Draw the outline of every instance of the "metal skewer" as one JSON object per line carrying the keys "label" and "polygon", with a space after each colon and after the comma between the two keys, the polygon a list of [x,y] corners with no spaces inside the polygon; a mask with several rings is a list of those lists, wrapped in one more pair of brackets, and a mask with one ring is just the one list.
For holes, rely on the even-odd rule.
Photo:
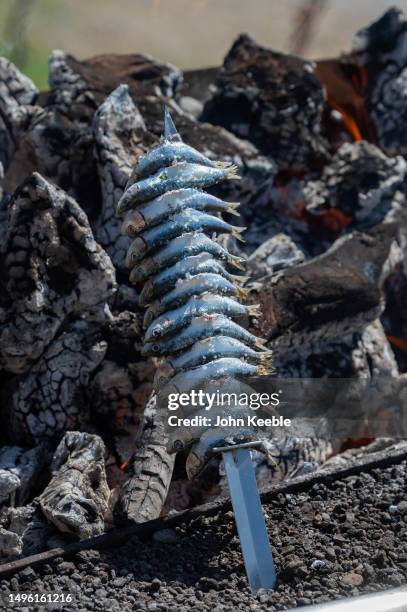
{"label": "metal skewer", "polygon": [[274,589],[276,582],[276,572],[263,513],[250,452],[250,448],[259,446],[259,442],[250,442],[241,444],[215,448],[212,450],[216,453],[220,452],[224,462],[236,524],[240,540],[245,567],[250,588],[254,593],[261,589]]}

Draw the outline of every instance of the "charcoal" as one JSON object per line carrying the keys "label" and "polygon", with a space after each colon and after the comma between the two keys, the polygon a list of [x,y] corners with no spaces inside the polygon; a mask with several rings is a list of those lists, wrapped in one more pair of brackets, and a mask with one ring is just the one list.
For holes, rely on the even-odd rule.
{"label": "charcoal", "polygon": [[293,170],[313,167],[320,162],[329,158],[328,144],[322,132],[321,121],[325,103],[325,94],[320,82],[314,74],[314,65],[310,62],[291,56],[275,52],[259,45],[247,35],[241,35],[235,42],[227,55],[216,80],[216,90],[211,99],[206,102],[202,116],[202,120],[225,127],[239,136],[250,140],[264,153],[272,156],[279,168]]}
{"label": "charcoal", "polygon": [[13,505],[22,505],[27,501],[38,478],[40,472],[44,464],[44,454],[41,447],[36,447],[28,450],[15,446],[6,446],[0,449],[0,505],[9,502]]}
{"label": "charcoal", "polygon": [[95,237],[111,258],[116,270],[121,271],[124,265],[125,255],[132,239],[121,235],[120,230],[121,221],[116,215],[116,207],[133,167],[139,158],[154,141],[147,131],[142,117],[129,95],[128,85],[121,85],[112,93],[96,112],[93,123],[94,127],[95,141],[102,192],[103,203],[102,209],[95,225]]}
{"label": "charcoal", "polygon": [[392,346],[394,352],[401,372],[407,372],[407,310],[405,306],[407,302],[407,272],[405,261],[398,265],[394,271],[386,280],[384,287],[386,298],[386,306],[382,316],[382,320],[388,339]]}
{"label": "charcoal", "polygon": [[21,555],[28,555],[40,552],[52,545],[60,546],[65,542],[60,538],[58,539],[58,532],[55,527],[47,522],[38,505],[37,500],[30,504],[15,508],[11,507],[6,509],[2,514],[0,518],[3,545],[0,549],[0,554],[10,560]]}
{"label": "charcoal", "polygon": [[407,155],[407,138],[405,132],[401,127],[407,120],[407,71],[406,67],[407,55],[407,22],[402,12],[395,8],[391,8],[383,16],[366,28],[359,31],[355,36],[353,47],[353,59],[367,71],[368,83],[365,94],[365,103],[375,129],[378,142],[385,152],[390,155],[400,154]]}
{"label": "charcoal", "polygon": [[398,367],[380,321],[376,320],[369,324],[364,323],[362,317],[349,317],[340,322],[322,325],[316,330],[306,333],[302,331],[284,334],[271,343],[276,371],[282,376],[297,378],[317,378],[321,377],[342,378],[369,378],[374,375],[398,376]]}
{"label": "charcoal", "polygon": [[404,186],[407,172],[407,164],[402,157],[388,157],[374,145],[364,141],[342,145],[333,158],[330,164],[325,167],[319,180],[308,182],[304,188],[304,197],[306,208],[311,214],[319,216],[323,222],[329,223],[337,218],[340,226],[341,218],[343,227],[350,229],[367,229],[387,219],[402,222],[405,226],[406,191]]}
{"label": "charcoal", "polygon": [[4,259],[2,283],[6,290],[1,299],[1,311],[2,329],[0,335],[0,356],[3,367],[9,372],[18,373],[26,372],[34,361],[38,359],[63,325],[72,316],[91,315],[104,319],[104,312],[107,299],[113,294],[115,286],[115,272],[109,257],[95,241],[86,216],[73,199],[35,172],[18,190],[11,201],[8,227],[2,248]]}
{"label": "charcoal", "polygon": [[173,65],[160,63],[149,56],[139,54],[125,55],[99,55],[83,61],[78,60],[72,56],[61,51],[55,51],[50,55],[49,68],[49,79],[51,87],[51,101],[72,115],[82,119],[89,118],[91,108],[95,110],[113,90],[122,84],[128,84],[131,92],[135,99],[146,96],[159,94],[170,97],[177,92],[182,82],[182,72]]}
{"label": "charcoal", "polygon": [[43,443],[47,440],[61,437],[66,430],[75,427],[85,426],[89,419],[89,406],[87,391],[91,375],[100,364],[106,352],[107,344],[103,338],[99,326],[83,320],[79,320],[72,323],[52,341],[43,354],[22,379],[13,379],[6,388],[5,393],[8,397],[4,418],[7,423],[7,430],[14,440],[30,443]]}
{"label": "charcoal", "polygon": [[281,233],[270,238],[251,254],[248,260],[247,264],[251,279],[262,278],[270,276],[274,273],[286,268],[302,263],[305,259],[304,255],[290,237]]}
{"label": "charcoal", "polygon": [[174,465],[175,455],[169,455],[166,449],[167,438],[164,429],[164,424],[160,412],[156,410],[156,398],[154,394],[147,403],[140,429],[137,451],[126,469],[125,479],[118,493],[118,498],[114,510],[115,523],[120,524],[131,522],[139,523],[157,518],[160,514],[165,501],[171,480]]}
{"label": "charcoal", "polygon": [[151,360],[141,356],[137,347],[141,337],[139,316],[132,312],[124,311],[116,315],[103,326],[102,333],[107,345],[106,355],[101,365],[92,380],[90,391],[92,399],[92,413],[98,418],[108,415],[120,421],[121,416],[128,418],[140,417],[143,413],[146,402],[151,393],[151,385],[155,370],[155,367]]}
{"label": "charcoal", "polygon": [[259,296],[263,306],[262,332],[278,335],[283,332],[316,329],[326,323],[339,323],[349,317],[360,317],[361,321],[369,322],[375,320],[381,313],[383,306],[381,286],[383,282],[400,260],[401,252],[395,245],[397,234],[397,224],[389,223],[376,226],[367,232],[354,232],[338,239],[327,252],[300,265],[286,269],[275,275],[271,282],[265,282]]}
{"label": "charcoal", "polygon": [[14,557],[18,555],[22,552],[23,543],[22,538],[15,533],[7,530],[0,526],[0,556],[7,557]]}
{"label": "charcoal", "polygon": [[35,104],[38,92],[33,82],[19,71],[13,64],[4,58],[0,58],[0,162],[6,169],[14,153],[20,132],[24,130],[30,119],[32,111],[31,106]]}
{"label": "charcoal", "polygon": [[69,533],[80,539],[86,538],[98,535],[104,531],[104,516],[108,506],[109,492],[106,481],[104,459],[105,446],[98,436],[69,430],[65,435],[58,447],[53,458],[52,467],[53,477],[39,498],[40,507],[45,516],[63,533]]}

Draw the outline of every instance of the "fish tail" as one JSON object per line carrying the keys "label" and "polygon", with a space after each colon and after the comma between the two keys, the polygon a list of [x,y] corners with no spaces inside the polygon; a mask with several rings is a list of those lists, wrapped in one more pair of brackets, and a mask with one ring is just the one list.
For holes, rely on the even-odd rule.
{"label": "fish tail", "polygon": [[235,256],[231,256],[230,263],[236,267],[237,268],[244,271],[245,269],[245,260],[242,258]]}
{"label": "fish tail", "polygon": [[226,169],[228,170],[227,177],[229,179],[236,179],[240,180],[242,178],[236,173],[238,173],[238,169],[237,165],[233,164]]}
{"label": "fish tail", "polygon": [[237,287],[236,289],[236,293],[239,298],[243,300],[247,299],[247,298],[249,294],[249,290],[241,287]]}
{"label": "fish tail", "polygon": [[229,274],[230,277],[234,282],[244,284],[248,281],[250,277],[249,276],[233,274]]}
{"label": "fish tail", "polygon": [[218,161],[215,163],[216,167],[223,169],[226,169],[232,166],[233,164],[232,162],[224,161]]}
{"label": "fish tail", "polygon": [[228,213],[233,215],[236,216],[240,216],[240,214],[237,209],[240,205],[240,202],[231,202],[233,203],[228,203],[227,209],[226,209]]}
{"label": "fish tail", "polygon": [[268,363],[264,364],[260,364],[257,368],[258,375],[263,376],[265,376],[270,374],[273,372],[273,368],[271,363]]}
{"label": "fish tail", "polygon": [[255,344],[259,349],[267,350],[265,346],[266,342],[268,342],[264,339],[259,337],[256,337]]}
{"label": "fish tail", "polygon": [[261,315],[261,308],[259,304],[254,304],[256,305],[250,305],[247,307],[249,316],[256,318],[259,318]]}
{"label": "fish tail", "polygon": [[232,227],[232,229],[231,233],[233,237],[240,241],[244,243],[245,241],[241,234],[248,228],[244,227],[230,226]]}
{"label": "fish tail", "polygon": [[272,351],[269,351],[262,353],[259,355],[259,359],[261,364],[266,365],[271,369],[273,368],[273,355]]}

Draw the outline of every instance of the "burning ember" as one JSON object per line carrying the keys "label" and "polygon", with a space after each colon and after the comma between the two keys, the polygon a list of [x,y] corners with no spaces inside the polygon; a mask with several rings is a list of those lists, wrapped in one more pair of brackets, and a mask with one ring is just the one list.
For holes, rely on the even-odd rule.
{"label": "burning ember", "polygon": [[[189,483],[185,469],[186,454],[168,455],[163,423],[151,391],[157,363],[141,354],[143,314],[138,286],[131,283],[123,262],[132,239],[121,234],[115,207],[131,179],[136,161],[160,141],[163,101],[168,103],[183,141],[210,159],[236,165],[241,179],[214,186],[211,193],[229,202],[240,202],[241,228],[246,227],[244,244],[222,236],[218,240],[234,258],[248,259],[246,288],[251,304],[261,303],[261,318],[243,323],[268,343],[278,375],[295,378],[369,378],[383,374],[401,382],[407,369],[406,265],[407,165],[407,121],[406,52],[407,21],[394,9],[357,35],[351,52],[339,58],[315,62],[269,50],[245,34],[236,38],[219,70],[185,71],[142,55],[103,55],[80,61],[58,50],[50,54],[50,92],[39,93],[32,82],[7,60],[0,60],[0,213],[1,237],[0,356],[3,409],[3,446],[0,450],[0,557],[8,559],[43,549],[49,538],[56,545],[102,533],[114,526],[147,520],[221,495],[226,482],[215,458],[202,476]],[[270,439],[272,459],[255,456],[258,478],[263,486],[319,468],[331,457],[372,440],[363,434],[356,440],[307,440],[290,447]]]}

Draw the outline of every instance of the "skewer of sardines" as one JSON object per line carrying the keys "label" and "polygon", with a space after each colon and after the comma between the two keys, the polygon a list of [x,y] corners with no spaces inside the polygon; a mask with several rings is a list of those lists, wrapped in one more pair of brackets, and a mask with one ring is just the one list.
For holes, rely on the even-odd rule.
{"label": "skewer of sardines", "polygon": [[124,216],[122,233],[134,239],[128,251],[126,264],[130,269],[130,281],[140,288],[139,303],[146,308],[144,319],[144,354],[162,358],[153,383],[156,391],[168,385],[168,389],[180,393],[196,388],[205,381],[226,378],[237,378],[267,374],[271,366],[271,353],[264,346],[264,341],[247,331],[239,322],[246,316],[259,316],[259,306],[240,303],[248,295],[242,285],[247,278],[238,273],[244,269],[244,260],[231,254],[217,242],[216,237],[221,234],[229,234],[240,241],[243,228],[234,226],[221,218],[222,213],[237,215],[238,203],[228,203],[204,191],[223,180],[238,178],[235,165],[213,161],[182,141],[166,108],[165,110],[164,135],[160,143],[140,159],[133,171],[118,205],[117,213]]}

